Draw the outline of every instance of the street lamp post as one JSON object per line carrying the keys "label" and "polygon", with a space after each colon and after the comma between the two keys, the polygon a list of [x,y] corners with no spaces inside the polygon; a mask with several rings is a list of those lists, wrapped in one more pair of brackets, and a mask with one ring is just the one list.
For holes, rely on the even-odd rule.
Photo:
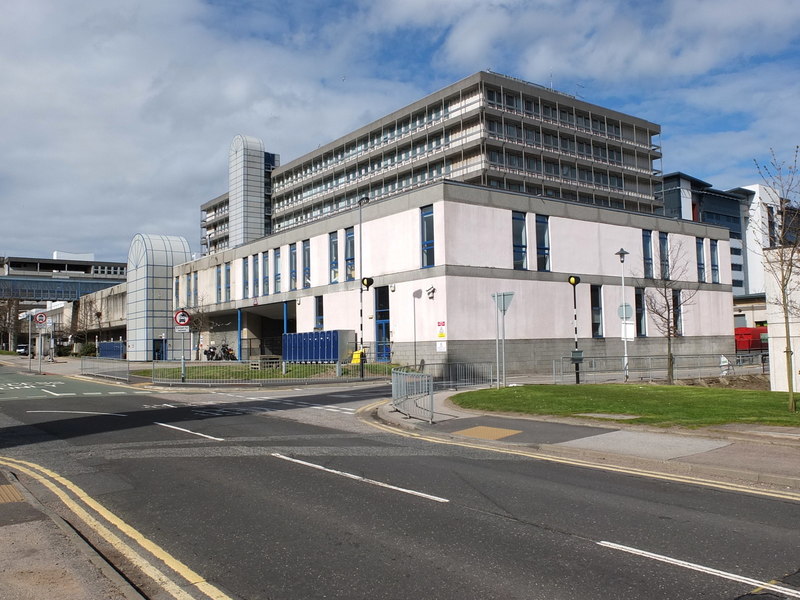
{"label": "street lamp post", "polygon": [[360,378],[364,379],[364,358],[363,335],[363,294],[364,290],[363,277],[363,251],[362,208],[363,204],[369,203],[369,197],[365,196],[358,200],[359,239],[359,303],[360,309],[359,313],[360,325],[359,345],[360,357]]}
{"label": "street lamp post", "polygon": [[575,370],[575,383],[580,385],[580,364],[582,361],[582,354],[578,347],[578,336],[577,313],[577,301],[576,290],[577,286],[580,282],[580,277],[572,275],[568,277],[568,283],[572,286],[573,294],[573,313],[574,335],[574,350],[572,358]]}
{"label": "street lamp post", "polygon": [[623,360],[623,369],[624,381],[627,382],[629,377],[628,368],[627,331],[627,323],[628,317],[627,306],[625,303],[625,267],[624,269],[625,258],[629,253],[624,248],[620,248],[620,250],[614,254],[619,257],[621,265],[621,298],[620,307],[621,329],[624,353]]}

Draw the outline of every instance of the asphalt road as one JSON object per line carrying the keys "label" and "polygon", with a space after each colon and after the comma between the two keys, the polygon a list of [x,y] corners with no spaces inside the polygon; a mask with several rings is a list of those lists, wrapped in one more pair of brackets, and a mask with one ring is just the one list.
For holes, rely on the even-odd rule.
{"label": "asphalt road", "polygon": [[[34,375],[13,374],[0,366],[0,455],[44,467],[68,483],[47,474],[47,479],[70,493],[74,504],[100,503],[88,511],[175,583],[186,597],[258,599],[360,598],[647,599],[739,598],[800,568],[800,505],[789,501],[544,462],[452,444],[436,444],[375,429],[360,419],[357,410],[387,395],[387,388],[342,388],[153,394],[130,388]],[[100,529],[71,516],[71,521],[151,598],[180,597],[104,536]],[[48,505],[69,517],[71,508],[42,486],[44,476],[26,481]],[[215,587],[217,596],[190,579],[192,573]],[[116,526],[104,510],[125,522]],[[766,598],[797,597],[774,592]],[[78,485],[86,497],[67,488]]]}

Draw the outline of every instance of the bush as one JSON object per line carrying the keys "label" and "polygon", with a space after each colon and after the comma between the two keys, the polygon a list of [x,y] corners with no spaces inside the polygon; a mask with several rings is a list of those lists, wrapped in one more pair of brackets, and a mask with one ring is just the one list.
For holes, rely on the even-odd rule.
{"label": "bush", "polygon": [[82,346],[80,352],[80,356],[97,356],[97,349],[94,343],[87,343]]}

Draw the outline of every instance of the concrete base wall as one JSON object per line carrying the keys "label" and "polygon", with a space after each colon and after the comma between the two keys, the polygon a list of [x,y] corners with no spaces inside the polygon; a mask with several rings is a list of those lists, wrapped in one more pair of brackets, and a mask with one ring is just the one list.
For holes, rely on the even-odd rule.
{"label": "concrete base wall", "polygon": [[[436,352],[436,342],[417,342],[415,351],[414,344],[398,343],[392,345],[392,363],[412,366],[415,354],[417,365],[422,359],[427,363],[496,363],[496,345],[494,340],[486,341],[447,341],[447,352]],[[553,362],[569,356],[574,348],[574,340],[552,339],[535,339],[531,340],[505,340],[506,373],[513,374],[549,375],[553,373]],[[728,336],[708,337],[678,338],[673,340],[673,355],[727,355],[732,359],[735,354],[734,339]],[[621,358],[625,354],[621,339],[591,339],[579,339],[578,345],[585,358]],[[667,344],[665,338],[640,338],[628,342],[628,355],[630,359],[637,357],[658,357],[666,355]]]}

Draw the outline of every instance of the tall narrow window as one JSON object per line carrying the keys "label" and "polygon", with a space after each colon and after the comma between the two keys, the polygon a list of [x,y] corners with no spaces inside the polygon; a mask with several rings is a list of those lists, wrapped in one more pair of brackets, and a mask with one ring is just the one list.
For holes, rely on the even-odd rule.
{"label": "tall narrow window", "polygon": [[192,294],[193,306],[198,306],[198,301],[199,297],[198,290],[198,273],[196,270],[192,275],[193,283],[192,290]]}
{"label": "tall narrow window", "polygon": [[643,265],[644,277],[650,279],[654,278],[652,243],[652,231],[648,230],[642,230],[642,245]]}
{"label": "tall narrow window", "polygon": [[185,302],[184,306],[191,306],[192,293],[191,284],[192,283],[191,274],[185,274]]}
{"label": "tall narrow window", "polygon": [[513,211],[512,214],[512,233],[513,255],[513,265],[515,270],[523,270],[527,269],[527,247],[526,224],[526,213]]}
{"label": "tall narrow window", "polygon": [[243,291],[243,298],[249,298],[249,257],[243,257],[242,262],[242,269]]}
{"label": "tall narrow window", "polygon": [[537,254],[537,269],[540,271],[550,271],[550,251],[549,228],[549,217],[545,215],[536,215],[536,232]]}
{"label": "tall narrow window", "polygon": [[711,258],[711,269],[712,283],[719,283],[719,269],[718,246],[718,240],[710,240]]}
{"label": "tall narrow window", "polygon": [[315,296],[315,329],[320,330],[324,329],[324,317],[323,300],[323,296]]}
{"label": "tall narrow window", "polygon": [[424,268],[435,266],[434,239],[434,233],[433,210],[432,206],[421,207],[421,266]]}
{"label": "tall narrow window", "polygon": [[591,304],[591,311],[592,333],[592,337],[603,337],[603,317],[602,294],[602,287],[595,285],[590,286]]}
{"label": "tall narrow window", "polygon": [[274,266],[273,270],[274,274],[274,289],[275,293],[281,293],[281,280],[280,249],[275,249],[273,254]]}
{"label": "tall narrow window", "polygon": [[670,279],[669,251],[668,234],[665,232],[659,232],[659,243],[660,273],[661,279],[666,280]]}
{"label": "tall narrow window", "polygon": [[253,297],[259,297],[259,283],[260,279],[259,274],[259,254],[254,254],[252,257],[252,279]]}
{"label": "tall narrow window", "polygon": [[225,301],[228,302],[231,300],[231,263],[226,261],[225,266]]}
{"label": "tall narrow window", "polygon": [[696,252],[697,270],[698,282],[705,282],[706,275],[705,270],[704,243],[704,238],[696,238]]}
{"label": "tall narrow window", "polygon": [[180,277],[176,276],[174,279],[174,304],[176,309],[181,307],[180,294]]}
{"label": "tall narrow window", "polygon": [[289,290],[295,290],[297,287],[297,245],[298,244],[294,243],[289,245]]}
{"label": "tall narrow window", "polygon": [[683,334],[682,312],[681,291],[677,289],[672,289],[672,297],[673,327],[674,334],[678,336]]}
{"label": "tall narrow window", "polygon": [[269,251],[261,253],[261,296],[269,296]]}
{"label": "tall narrow window", "polygon": [[345,278],[347,281],[351,281],[355,279],[355,244],[354,231],[353,227],[345,229],[345,265],[346,269],[345,274]]}
{"label": "tall narrow window", "polygon": [[331,232],[329,235],[329,283],[337,283],[339,274],[338,273],[338,232]]}
{"label": "tall narrow window", "polygon": [[216,295],[216,303],[222,303],[222,266],[217,264],[215,271]]}
{"label": "tall narrow window", "polygon": [[775,207],[771,206],[767,206],[768,233],[769,243],[769,247],[772,248],[776,246],[778,238],[777,231],[777,225],[775,215]]}
{"label": "tall narrow window", "polygon": [[645,290],[642,288],[635,288],[635,303],[636,333],[637,337],[644,337],[647,335],[646,324],[645,297]]}
{"label": "tall narrow window", "polygon": [[310,240],[303,240],[302,245],[303,274],[303,288],[309,288],[311,285],[311,265],[310,244]]}

